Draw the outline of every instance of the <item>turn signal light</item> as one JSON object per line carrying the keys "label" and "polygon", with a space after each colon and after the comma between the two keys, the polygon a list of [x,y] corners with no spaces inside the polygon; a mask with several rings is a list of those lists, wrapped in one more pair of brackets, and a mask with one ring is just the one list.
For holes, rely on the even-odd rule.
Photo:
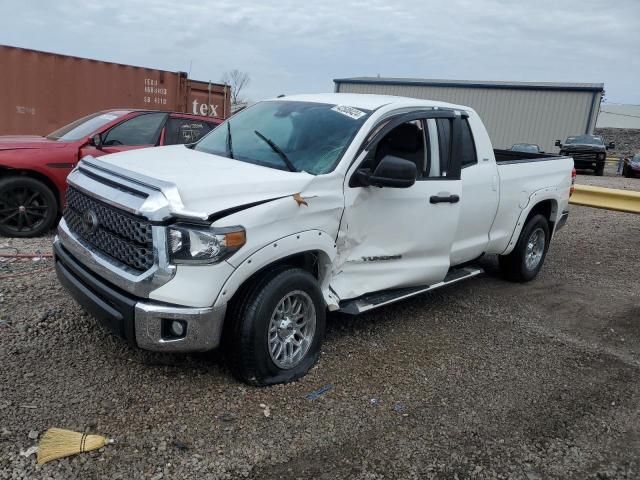
{"label": "turn signal light", "polygon": [[574,167],[572,170],[571,180],[570,195],[570,196],[574,193],[575,187],[576,174],[576,170]]}

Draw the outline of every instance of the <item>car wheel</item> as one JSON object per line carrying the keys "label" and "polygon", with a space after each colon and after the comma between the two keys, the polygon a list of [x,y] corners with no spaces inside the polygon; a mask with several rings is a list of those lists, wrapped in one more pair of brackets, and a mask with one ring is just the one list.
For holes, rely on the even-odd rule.
{"label": "car wheel", "polygon": [[28,177],[15,176],[0,179],[0,234],[10,237],[33,237],[38,236],[48,231],[53,227],[58,215],[57,200],[50,188],[38,180]]}
{"label": "car wheel", "polygon": [[309,272],[298,268],[282,267],[265,273],[236,295],[229,312],[229,325],[225,333],[224,344],[229,365],[235,377],[249,384],[260,386],[289,382],[304,376],[319,359],[325,328],[325,304],[317,281]]}
{"label": "car wheel", "polygon": [[604,165],[599,165],[601,166],[597,166],[595,170],[595,175],[598,176],[603,176],[604,170]]}
{"label": "car wheel", "polygon": [[631,170],[625,165],[623,168],[623,173],[622,171],[623,176],[627,178],[631,178],[632,176]]}
{"label": "car wheel", "polygon": [[507,255],[499,257],[500,268],[507,279],[517,282],[526,282],[535,278],[541,269],[545,259],[548,248],[550,236],[549,224],[546,218],[539,214],[534,216],[527,222],[522,231],[516,245],[511,253]]}

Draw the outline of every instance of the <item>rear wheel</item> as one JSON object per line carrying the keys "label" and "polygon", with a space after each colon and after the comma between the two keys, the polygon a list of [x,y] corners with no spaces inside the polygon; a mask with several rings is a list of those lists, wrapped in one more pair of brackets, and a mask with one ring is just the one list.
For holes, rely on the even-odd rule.
{"label": "rear wheel", "polygon": [[32,237],[41,235],[52,228],[56,220],[58,211],[56,198],[52,191],[44,183],[29,177],[14,176],[5,178],[0,180],[0,234],[10,237]]}
{"label": "rear wheel", "polygon": [[306,271],[298,268],[283,267],[265,273],[237,295],[229,312],[229,326],[225,334],[224,344],[228,361],[234,376],[247,383],[260,386],[293,381],[305,375],[318,360],[325,329],[325,304],[316,279]]}
{"label": "rear wheel", "polygon": [[499,257],[500,268],[507,279],[518,282],[526,282],[535,278],[542,267],[548,248],[550,233],[548,221],[543,215],[538,214],[529,219],[522,231],[516,245],[511,253],[507,255]]}
{"label": "rear wheel", "polygon": [[630,168],[626,165],[623,168],[623,173],[622,171],[623,176],[627,178],[631,178],[632,176]]}

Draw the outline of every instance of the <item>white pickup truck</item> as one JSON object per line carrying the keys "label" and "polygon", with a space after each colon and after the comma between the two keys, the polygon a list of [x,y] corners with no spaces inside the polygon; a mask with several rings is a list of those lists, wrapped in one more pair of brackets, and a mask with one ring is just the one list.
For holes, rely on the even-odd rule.
{"label": "white pickup truck", "polygon": [[356,314],[480,274],[473,262],[487,254],[498,254],[503,273],[512,281],[531,281],[541,268],[552,236],[565,222],[574,175],[572,158],[494,150],[482,122],[474,110],[463,106],[398,97],[344,94],[297,95],[261,102],[235,115],[195,144],[144,149],[97,158],[85,157],[68,178],[67,206],[54,243],[57,276],[81,305],[116,333],[142,349],[170,352],[204,351],[223,346],[234,375],[255,386],[290,381],[302,376],[318,361],[328,310]]}

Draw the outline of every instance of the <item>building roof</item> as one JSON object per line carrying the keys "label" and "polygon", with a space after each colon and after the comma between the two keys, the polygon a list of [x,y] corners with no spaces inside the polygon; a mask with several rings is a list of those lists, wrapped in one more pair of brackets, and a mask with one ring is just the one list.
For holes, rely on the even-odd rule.
{"label": "building roof", "polygon": [[323,103],[333,105],[341,105],[368,110],[374,110],[384,106],[393,104],[399,107],[430,107],[453,108],[467,110],[469,108],[445,102],[412,98],[407,97],[372,94],[348,93],[320,93],[318,94],[298,94],[272,99],[280,101],[293,101],[319,103]]}
{"label": "building roof", "polygon": [[579,91],[602,92],[604,89],[604,83],[574,83],[552,82],[531,82],[497,81],[457,80],[437,79],[409,78],[383,77],[353,77],[351,78],[344,78],[334,79],[334,83],[367,84],[421,86],[472,88],[507,89],[536,90]]}

